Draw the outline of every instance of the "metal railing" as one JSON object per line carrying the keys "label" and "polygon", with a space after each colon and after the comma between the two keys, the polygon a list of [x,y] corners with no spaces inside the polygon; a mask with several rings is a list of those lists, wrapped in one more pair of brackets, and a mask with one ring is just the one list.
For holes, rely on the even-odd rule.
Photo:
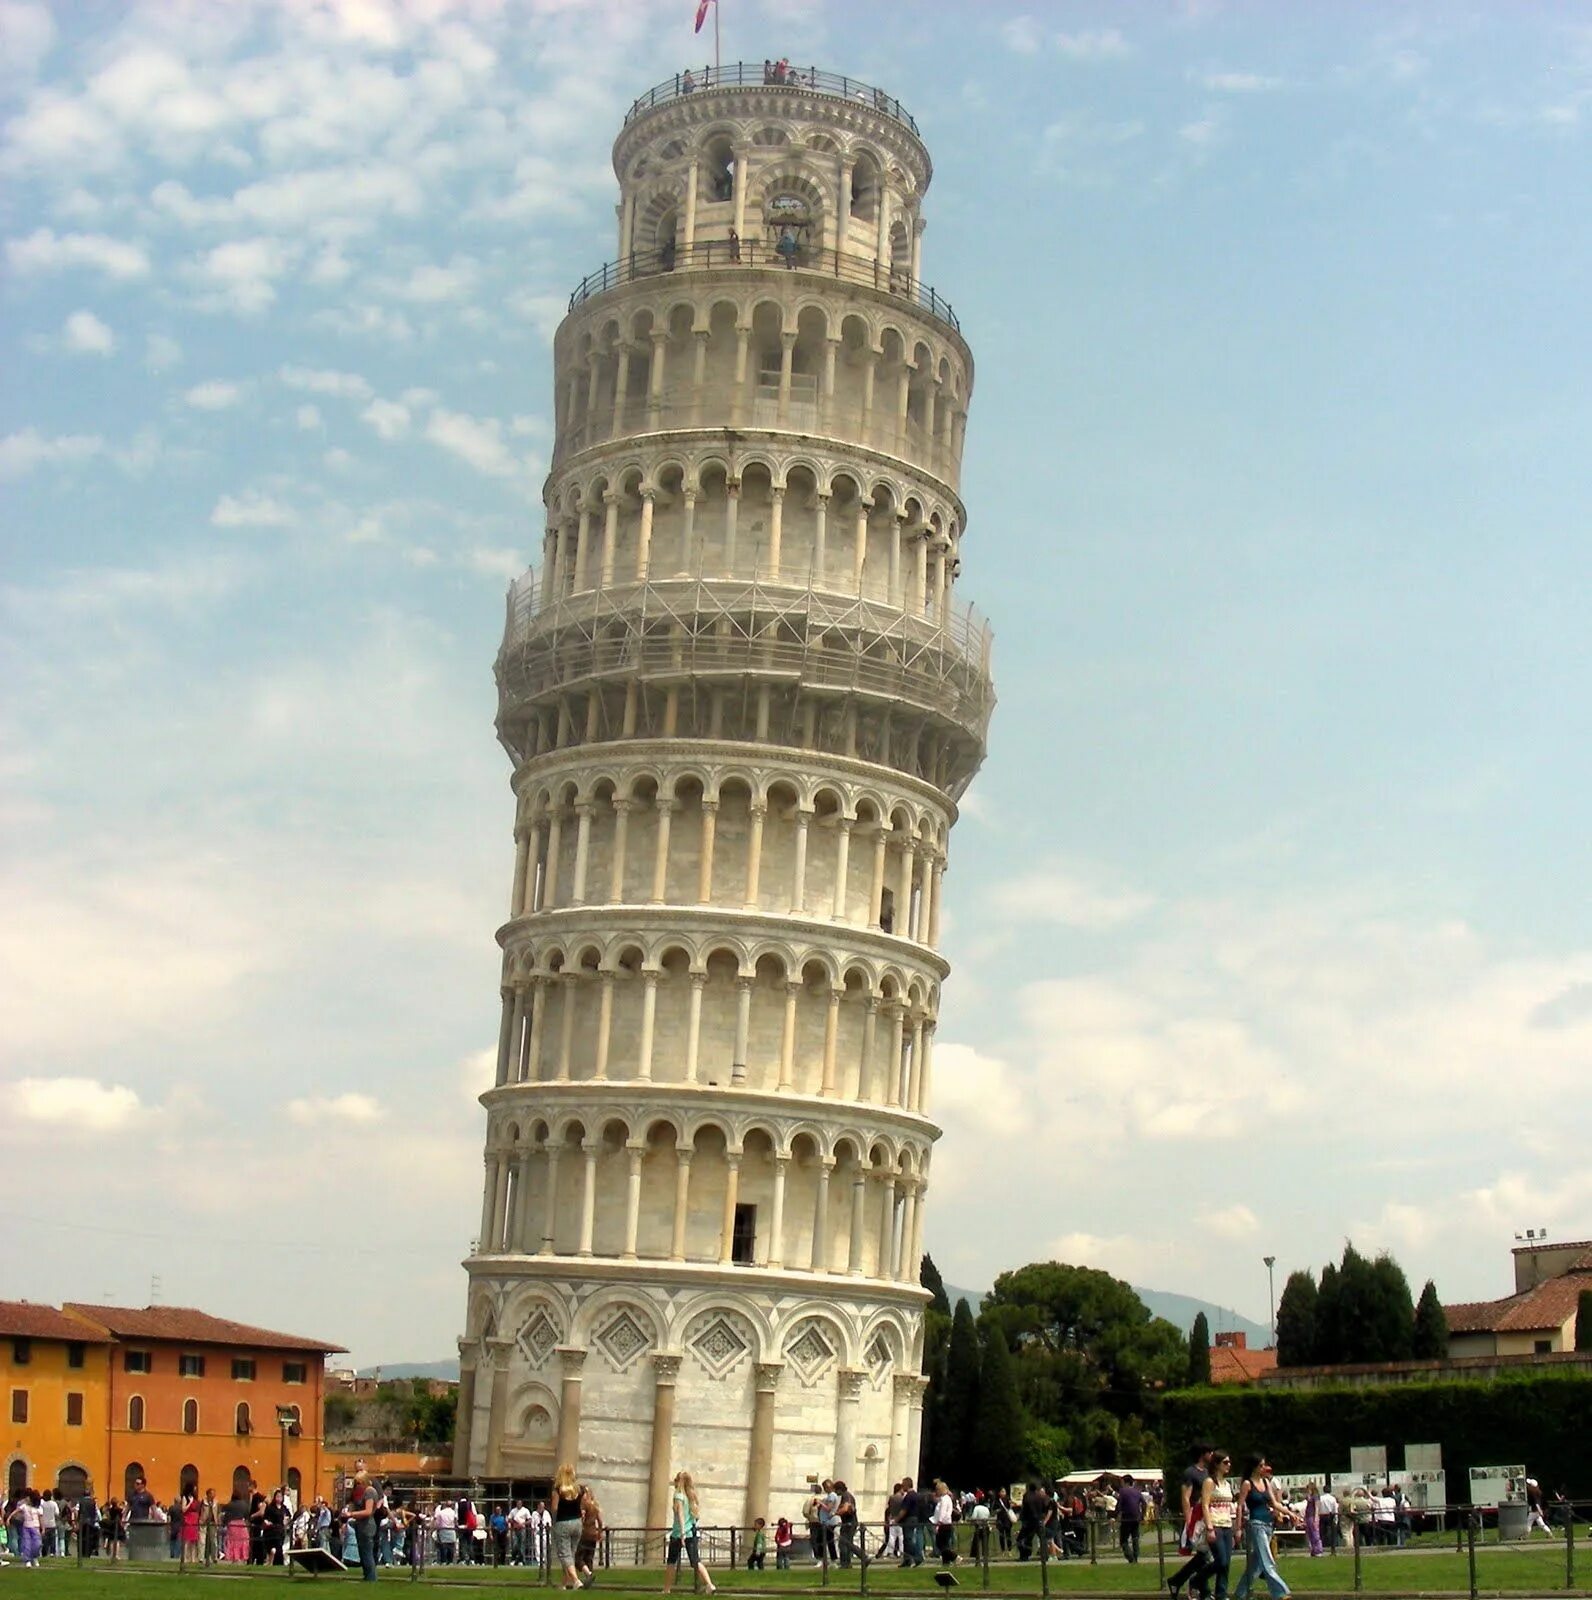
{"label": "metal railing", "polygon": [[644,113],[694,93],[733,88],[796,90],[858,102],[906,127],[915,137],[921,137],[915,119],[904,109],[898,99],[855,78],[814,67],[784,67],[783,71],[775,64],[750,62],[685,70],[655,86],[633,102],[625,118],[626,126]]}
{"label": "metal railing", "polygon": [[949,302],[912,275],[910,269],[837,247],[819,247],[796,243],[782,252],[778,243],[749,238],[740,240],[704,239],[659,249],[635,251],[588,274],[570,294],[568,307],[571,312],[586,301],[612,289],[679,271],[731,270],[756,267],[813,275],[897,296],[960,333],[960,323]]}

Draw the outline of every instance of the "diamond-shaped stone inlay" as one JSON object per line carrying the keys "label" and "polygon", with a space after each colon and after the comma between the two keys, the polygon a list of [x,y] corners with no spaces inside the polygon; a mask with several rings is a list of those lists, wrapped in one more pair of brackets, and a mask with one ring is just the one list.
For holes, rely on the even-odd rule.
{"label": "diamond-shaped stone inlay", "polygon": [[750,1349],[748,1341],[730,1320],[723,1316],[717,1316],[691,1342],[691,1349],[714,1376],[720,1376],[736,1364]]}
{"label": "diamond-shaped stone inlay", "polygon": [[880,1332],[870,1343],[865,1354],[865,1361],[869,1372],[876,1379],[891,1365],[893,1358],[891,1347],[884,1335]]}
{"label": "diamond-shaped stone inlay", "polygon": [[804,1382],[810,1382],[824,1371],[835,1359],[835,1350],[818,1323],[810,1320],[786,1347],[787,1358],[793,1363]]}
{"label": "diamond-shaped stone inlay", "polygon": [[544,1365],[559,1340],[559,1331],[544,1310],[537,1309],[519,1333],[517,1342],[531,1364],[538,1367]]}
{"label": "diamond-shaped stone inlay", "polygon": [[650,1347],[650,1337],[628,1310],[621,1310],[596,1336],[595,1341],[615,1368],[622,1371],[643,1352]]}

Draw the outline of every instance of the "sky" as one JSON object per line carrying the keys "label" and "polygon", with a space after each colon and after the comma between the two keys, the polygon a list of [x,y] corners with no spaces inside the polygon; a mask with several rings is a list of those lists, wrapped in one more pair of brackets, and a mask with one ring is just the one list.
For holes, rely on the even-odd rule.
{"label": "sky", "polygon": [[[964,469],[963,591],[994,620],[999,710],[951,845],[929,1248],[949,1281],[973,1288],[1030,1259],[1067,1259],[1267,1316],[1266,1276],[1385,1247],[1451,1301],[1507,1293],[1514,1233],[1592,1236],[1592,888],[1584,806],[1592,778],[1591,490],[1592,18],[1554,5],[979,4],[721,0],[725,60],[784,55],[883,85],[915,114],[935,160],[923,276],[955,306],[978,363]],[[496,943],[512,870],[510,770],[491,729],[505,586],[540,543],[554,332],[572,285],[616,250],[611,143],[630,99],[705,53],[688,0],[171,0],[0,4],[0,1149],[9,1224],[0,1295],[187,1304],[340,1342],[362,1363],[443,1358],[460,1330],[498,1012]]]}

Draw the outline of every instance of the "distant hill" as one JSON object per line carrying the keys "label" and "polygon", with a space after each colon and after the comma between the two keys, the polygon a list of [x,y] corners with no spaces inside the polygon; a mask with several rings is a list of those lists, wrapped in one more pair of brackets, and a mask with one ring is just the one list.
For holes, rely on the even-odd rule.
{"label": "distant hill", "polygon": [[[1182,1294],[1134,1286],[1134,1291],[1154,1316],[1164,1317],[1187,1335],[1198,1312],[1205,1312],[1212,1335],[1225,1331],[1244,1332],[1251,1347],[1263,1347],[1269,1340],[1269,1328],[1243,1316],[1234,1310]],[[946,1293],[953,1310],[959,1299],[966,1299],[974,1311],[978,1310],[987,1291],[955,1287],[946,1283]]]}
{"label": "distant hill", "polygon": [[[1252,1347],[1264,1346],[1270,1336],[1266,1326],[1250,1320],[1233,1310],[1181,1294],[1136,1287],[1135,1291],[1153,1315],[1164,1317],[1186,1334],[1200,1310],[1205,1312],[1213,1335],[1224,1330],[1245,1332]],[[417,1377],[458,1381],[460,1364],[456,1358],[424,1363],[400,1363],[360,1369],[360,1377],[379,1377],[384,1380]],[[946,1293],[953,1310],[960,1299],[966,1299],[976,1313],[988,1291],[966,1289],[947,1284]]]}

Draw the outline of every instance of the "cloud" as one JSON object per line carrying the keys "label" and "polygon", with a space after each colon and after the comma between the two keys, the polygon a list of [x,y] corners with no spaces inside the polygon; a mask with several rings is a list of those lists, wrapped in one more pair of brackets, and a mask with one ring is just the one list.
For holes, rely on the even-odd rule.
{"label": "cloud", "polygon": [[517,577],[526,570],[527,562],[521,552],[508,548],[495,548],[475,547],[466,552],[465,564],[471,571],[508,581]]}
{"label": "cloud", "polygon": [[228,409],[236,405],[242,397],[244,388],[238,383],[219,380],[209,380],[189,388],[184,395],[185,403],[196,410],[215,411]]}
{"label": "cloud", "polygon": [[297,1124],[306,1126],[330,1123],[346,1123],[366,1125],[380,1120],[384,1114],[382,1106],[372,1096],[354,1092],[348,1092],[335,1096],[312,1096],[295,1098],[287,1103],[286,1112],[290,1120]]}
{"label": "cloud", "polygon": [[77,353],[107,356],[114,352],[117,341],[111,328],[92,312],[85,309],[73,312],[67,317],[63,327],[63,341],[67,350]]}
{"label": "cloud", "polygon": [[465,298],[473,290],[479,278],[479,265],[470,258],[456,256],[451,264],[445,267],[432,264],[416,267],[406,279],[386,285],[388,291],[400,298],[415,303],[432,304]]}
{"label": "cloud", "polygon": [[1124,58],[1131,54],[1131,47],[1118,29],[1084,30],[1074,33],[1060,33],[1055,36],[1054,45],[1059,53],[1073,61],[1098,61]]}
{"label": "cloud", "polygon": [[210,521],[213,526],[225,528],[283,528],[294,526],[298,520],[296,513],[273,498],[251,491],[239,496],[223,494],[211,512]]}
{"label": "cloud", "polygon": [[13,1112],[25,1123],[82,1132],[101,1133],[117,1130],[136,1117],[141,1108],[137,1094],[126,1086],[105,1084],[86,1077],[37,1078],[25,1077],[13,1084],[9,1094]]}
{"label": "cloud", "polygon": [[274,282],[287,272],[297,252],[268,237],[256,237],[218,245],[189,262],[185,273],[204,291],[200,303],[204,309],[233,311],[249,317],[265,311],[278,297]]}
{"label": "cloud", "polygon": [[1227,133],[1226,119],[1221,107],[1214,107],[1202,117],[1184,124],[1177,130],[1180,141],[1202,158],[1225,140]]}
{"label": "cloud", "polygon": [[174,339],[161,333],[152,333],[146,336],[145,355],[145,364],[149,371],[156,374],[163,372],[180,363],[183,358],[182,346]]}
{"label": "cloud", "polygon": [[289,388],[348,399],[367,399],[373,392],[368,381],[360,375],[341,371],[285,365],[279,369],[278,377]]}
{"label": "cloud", "polygon": [[407,433],[412,418],[407,406],[377,398],[362,412],[362,417],[382,439],[390,441],[400,438]]}
{"label": "cloud", "polygon": [[46,6],[25,3],[21,0],[6,0],[0,7],[0,70],[9,75],[28,75],[34,73],[54,45],[56,34],[54,22]]}
{"label": "cloud", "polygon": [[501,421],[494,418],[479,418],[438,408],[428,420],[424,437],[453,454],[481,473],[495,477],[511,477],[519,471],[520,464],[504,439]]}
{"label": "cloud", "polygon": [[79,464],[104,450],[104,440],[96,435],[71,435],[47,436],[32,426],[0,439],[0,480],[21,478],[40,466],[65,466]]}
{"label": "cloud", "polygon": [[1200,1225],[1220,1237],[1235,1240],[1250,1238],[1259,1231],[1260,1223],[1254,1212],[1242,1202],[1235,1202],[1227,1206],[1205,1213],[1199,1220]]}
{"label": "cloud", "polygon": [[1123,150],[1144,135],[1145,125],[1139,120],[1106,121],[1084,110],[1069,111],[1043,129],[1036,166],[1041,176],[1073,184],[1097,187],[1115,179]]}
{"label": "cloud", "polygon": [[147,276],[150,270],[149,258],[141,247],[102,234],[72,233],[61,235],[46,227],[40,227],[25,238],[6,241],[7,256],[13,271],[19,274],[53,272],[81,268],[92,268],[115,280],[130,280]]}
{"label": "cloud", "polygon": [[1263,93],[1282,88],[1285,82],[1282,78],[1250,72],[1217,71],[1200,74],[1196,80],[1204,89],[1213,92],[1235,94]]}
{"label": "cloud", "polygon": [[1000,26],[999,35],[1006,48],[1018,54],[1031,56],[1039,52],[1042,41],[1041,25],[1032,16],[1024,14],[1007,20]]}
{"label": "cloud", "polygon": [[295,413],[296,426],[302,431],[312,431],[320,429],[323,425],[322,415],[317,405],[305,403],[297,407]]}
{"label": "cloud", "polygon": [[991,904],[998,917],[1020,921],[1053,923],[1074,928],[1097,931],[1117,927],[1138,918],[1155,905],[1153,897],[1135,889],[1105,888],[1087,882],[1081,875],[1058,864],[1034,870],[1017,879],[993,887],[988,893]]}

